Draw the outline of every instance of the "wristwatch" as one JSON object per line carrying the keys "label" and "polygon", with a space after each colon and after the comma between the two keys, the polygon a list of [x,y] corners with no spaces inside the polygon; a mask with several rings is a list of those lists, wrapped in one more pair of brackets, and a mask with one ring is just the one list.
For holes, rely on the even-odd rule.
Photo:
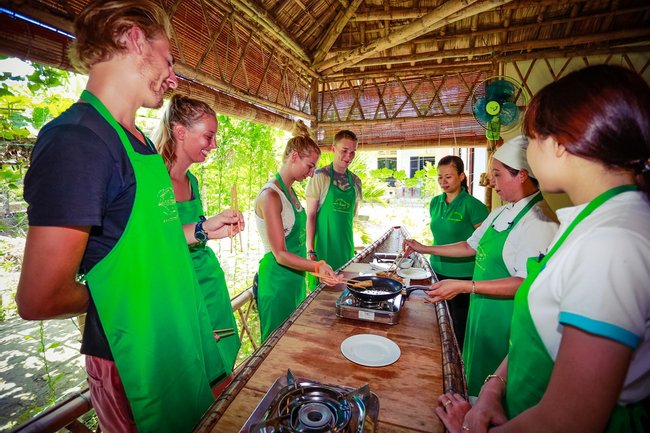
{"label": "wristwatch", "polygon": [[201,214],[200,219],[200,220],[195,226],[194,236],[197,241],[200,242],[207,242],[208,238],[208,234],[203,228],[203,223],[207,219],[202,215]]}

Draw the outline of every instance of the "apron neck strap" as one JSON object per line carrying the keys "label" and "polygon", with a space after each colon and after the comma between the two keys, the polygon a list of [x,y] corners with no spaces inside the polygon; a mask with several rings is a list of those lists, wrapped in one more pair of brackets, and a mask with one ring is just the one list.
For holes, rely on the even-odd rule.
{"label": "apron neck strap", "polygon": [[279,173],[276,173],[275,176],[282,189],[290,203],[295,213],[296,211],[297,213],[297,209],[286,186]]}
{"label": "apron neck strap", "polygon": [[119,137],[128,154],[131,155],[135,152],[129,140],[123,127],[114,117],[103,103],[93,94],[89,90],[84,90],[81,95],[80,98],[91,105],[111,126],[115,130]]}
{"label": "apron neck strap", "polygon": [[543,267],[555,253],[578,224],[586,218],[604,203],[615,196],[624,192],[636,190],[639,188],[636,185],[628,184],[613,188],[602,193],[587,204],[587,206],[581,211],[564,232],[550,250],[543,258],[540,263]]}

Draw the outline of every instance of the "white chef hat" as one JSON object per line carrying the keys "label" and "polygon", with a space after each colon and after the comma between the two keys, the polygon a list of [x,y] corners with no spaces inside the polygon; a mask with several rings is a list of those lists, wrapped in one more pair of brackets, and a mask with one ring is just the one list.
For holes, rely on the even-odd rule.
{"label": "white chef hat", "polygon": [[493,157],[502,163],[516,170],[526,169],[529,176],[534,178],[534,175],[527,160],[526,153],[528,145],[528,138],[522,134],[505,142],[502,146],[498,147]]}

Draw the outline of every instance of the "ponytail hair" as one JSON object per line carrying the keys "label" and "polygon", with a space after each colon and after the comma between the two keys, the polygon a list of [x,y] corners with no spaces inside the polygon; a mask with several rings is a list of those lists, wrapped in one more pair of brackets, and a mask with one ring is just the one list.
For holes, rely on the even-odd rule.
{"label": "ponytail hair", "polygon": [[168,104],[165,110],[157,128],[153,135],[154,144],[157,150],[161,155],[168,171],[170,170],[176,159],[176,139],[173,134],[174,125],[182,125],[188,128],[192,126],[204,116],[216,116],[215,111],[205,102],[178,94],[174,94]]}
{"label": "ponytail hair", "polygon": [[[437,167],[451,165],[455,167],[458,175],[464,174],[464,164],[463,160],[459,157],[454,155],[449,155],[444,157],[438,162]],[[461,187],[468,191],[468,182],[466,174],[461,183]]]}
{"label": "ponytail hair", "polygon": [[321,150],[315,141],[311,137],[308,128],[301,119],[297,121],[295,123],[294,121],[292,133],[293,137],[289,139],[285,148],[283,156],[283,162],[285,162],[293,151],[297,152],[300,157],[305,157],[314,152],[319,155],[321,154]]}

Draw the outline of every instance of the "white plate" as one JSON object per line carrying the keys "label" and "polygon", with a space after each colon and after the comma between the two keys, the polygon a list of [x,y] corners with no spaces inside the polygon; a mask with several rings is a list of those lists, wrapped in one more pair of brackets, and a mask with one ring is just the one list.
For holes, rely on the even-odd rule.
{"label": "white plate", "polygon": [[398,275],[404,278],[408,278],[412,280],[418,280],[425,279],[431,277],[431,273],[429,271],[422,268],[408,268],[406,269],[399,269],[397,272]]}
{"label": "white plate", "polygon": [[378,367],[390,365],[399,359],[401,352],[399,347],[396,343],[389,339],[381,336],[370,334],[359,334],[350,337],[343,341],[341,345],[341,351],[345,357],[351,361],[361,365],[372,367]]}

